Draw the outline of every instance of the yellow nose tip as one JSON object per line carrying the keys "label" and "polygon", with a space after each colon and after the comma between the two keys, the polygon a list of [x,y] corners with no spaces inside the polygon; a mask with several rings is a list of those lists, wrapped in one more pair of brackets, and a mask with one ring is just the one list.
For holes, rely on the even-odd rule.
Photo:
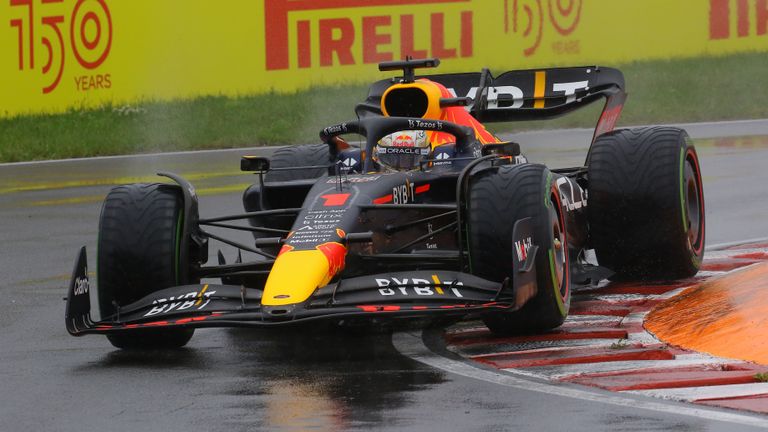
{"label": "yellow nose tip", "polygon": [[328,260],[320,250],[302,250],[300,251],[288,251],[278,256],[268,277],[261,303],[266,306],[278,306],[303,302],[309,298],[318,287],[327,284],[328,280],[329,266]]}

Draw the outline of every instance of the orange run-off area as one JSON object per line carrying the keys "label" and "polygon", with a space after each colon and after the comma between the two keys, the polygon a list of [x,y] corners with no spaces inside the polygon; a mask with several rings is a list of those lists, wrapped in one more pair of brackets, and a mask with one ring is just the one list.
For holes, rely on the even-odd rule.
{"label": "orange run-off area", "polygon": [[649,314],[645,322],[646,329],[652,332],[660,339],[671,344],[721,357],[746,360],[768,365],[768,267],[768,263],[754,265],[718,278],[712,279],[664,303]]}

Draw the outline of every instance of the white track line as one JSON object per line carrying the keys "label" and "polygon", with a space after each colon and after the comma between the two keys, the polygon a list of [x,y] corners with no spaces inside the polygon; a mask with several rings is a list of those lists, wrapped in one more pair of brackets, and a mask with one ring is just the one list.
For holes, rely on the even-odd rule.
{"label": "white track line", "polygon": [[[493,354],[514,352],[518,352],[554,348],[573,348],[596,347],[606,348],[619,341],[619,338],[597,338],[595,339],[575,339],[553,340],[534,341],[508,344],[487,345],[483,347],[483,354]],[[466,347],[453,345],[449,347],[451,351],[463,356],[473,356],[476,346],[470,346]],[[630,334],[629,343],[645,343],[642,341],[633,340]],[[652,343],[658,344],[660,342],[656,341]]]}
{"label": "white track line", "polygon": [[608,326],[622,322],[622,317],[613,315],[604,315],[597,314],[593,315],[569,315],[565,321],[569,323],[574,323],[583,324],[586,326],[590,324],[604,324]]}
{"label": "white track line", "polygon": [[584,315],[578,317],[583,318],[575,321],[572,317],[568,317],[562,326],[557,329],[565,330],[582,329],[587,329],[591,327],[608,327],[620,330],[619,325],[623,322],[623,318],[619,316],[603,316],[606,318],[597,318],[593,315]]}
{"label": "white track line", "polygon": [[[758,254],[767,252],[767,248],[746,248],[744,249],[732,249],[711,251],[706,254],[708,255],[705,259],[705,265],[709,259],[709,261],[720,259],[734,259],[734,257],[743,255],[748,254]],[[704,272],[698,272],[697,276],[703,273]],[[730,272],[729,270],[724,273]]]}
{"label": "white track line", "polygon": [[[472,356],[471,359],[476,360],[481,360],[485,358],[526,353],[524,354],[541,353],[554,353],[566,351],[580,351],[589,349],[596,350],[601,350],[607,347],[605,344],[598,344],[594,345],[587,345],[575,347],[565,346],[532,349],[524,351],[514,351],[483,354]],[[650,349],[659,349],[657,348],[647,348]],[[632,349],[639,349],[637,348],[629,348]]]}
{"label": "white track line", "polygon": [[629,408],[646,410],[673,415],[680,415],[715,421],[719,421],[755,427],[768,430],[768,422],[765,418],[751,415],[712,410],[704,408],[661,403],[650,400],[630,398],[617,393],[613,394],[586,390],[561,384],[553,384],[530,380],[511,371],[506,373],[498,373],[474,367],[469,364],[439,356],[428,349],[423,343],[419,332],[396,332],[392,338],[393,346],[402,354],[416,361],[441,370],[462,376],[526,391],[531,391],[556,396],[573,398],[584,401],[588,401]]}
{"label": "white track line", "polygon": [[[616,361],[576,364],[523,368],[516,368],[515,371],[527,375],[540,378],[557,380],[565,378],[571,378],[587,374],[614,372],[625,372],[691,366],[710,366],[724,364],[736,364],[740,363],[698,354],[685,354],[669,360],[648,360]],[[510,372],[510,369],[503,369]]]}
{"label": "white track line", "polygon": [[644,345],[653,345],[663,343],[652,334],[646,331],[639,332],[632,332],[628,333],[628,338],[625,340],[629,343],[640,343]]}
{"label": "white track line", "polygon": [[704,399],[718,399],[761,395],[768,394],[768,383],[751,383],[749,384],[741,384],[723,385],[662,389],[631,391],[624,392],[627,393],[656,397],[664,399],[691,402]]}
{"label": "white track line", "polygon": [[768,237],[759,237],[757,238],[747,239],[736,241],[731,242],[723,243],[707,246],[705,250],[708,252],[711,251],[715,251],[726,248],[753,243],[757,243],[764,242],[768,241]]}
{"label": "white track line", "polygon": [[634,312],[629,314],[625,316],[621,323],[621,324],[625,325],[630,324],[643,324],[646,316],[650,312],[644,311],[642,312]]}

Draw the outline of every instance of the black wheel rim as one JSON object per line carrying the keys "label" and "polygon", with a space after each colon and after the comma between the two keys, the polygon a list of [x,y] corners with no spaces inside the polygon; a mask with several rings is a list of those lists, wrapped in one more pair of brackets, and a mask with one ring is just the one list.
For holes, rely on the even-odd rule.
{"label": "black wheel rim", "polygon": [[684,185],[687,237],[693,250],[698,250],[702,239],[703,218],[701,194],[701,187],[696,162],[693,160],[694,156],[689,152],[686,157],[684,169]]}

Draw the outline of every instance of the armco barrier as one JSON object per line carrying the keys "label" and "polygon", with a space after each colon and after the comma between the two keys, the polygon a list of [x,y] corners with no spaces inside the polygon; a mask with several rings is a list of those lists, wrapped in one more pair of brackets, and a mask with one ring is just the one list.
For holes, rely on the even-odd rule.
{"label": "armco barrier", "polygon": [[416,57],[435,56],[443,59],[443,71],[473,70],[486,65],[495,70],[587,63],[610,64],[646,59],[718,55],[735,52],[768,50],[768,0],[289,0],[161,0],[1,0],[0,5],[0,116],[39,112],[52,112],[107,103],[122,104],[137,100],[185,98],[213,94],[236,95],[295,90],[315,85],[368,81],[380,77],[372,64],[411,55]]}

